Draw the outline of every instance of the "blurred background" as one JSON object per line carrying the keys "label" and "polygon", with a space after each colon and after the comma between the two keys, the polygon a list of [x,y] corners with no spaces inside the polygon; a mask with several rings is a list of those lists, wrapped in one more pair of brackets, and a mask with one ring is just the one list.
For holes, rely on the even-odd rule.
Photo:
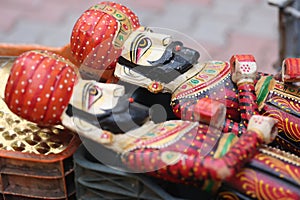
{"label": "blurred background", "polygon": [[[233,54],[253,54],[256,58],[258,65],[260,71],[271,73],[277,72],[273,67],[278,58],[278,9],[269,5],[266,0],[158,0],[115,0],[120,3],[130,8],[139,16],[140,22],[143,26],[156,27],[160,27],[177,31],[193,40],[208,52],[211,59],[228,61]],[[0,0],[0,43],[33,44],[47,45],[57,47],[67,44],[69,41],[72,29],[76,21],[83,12],[96,3],[100,2],[100,0],[50,0]]]}

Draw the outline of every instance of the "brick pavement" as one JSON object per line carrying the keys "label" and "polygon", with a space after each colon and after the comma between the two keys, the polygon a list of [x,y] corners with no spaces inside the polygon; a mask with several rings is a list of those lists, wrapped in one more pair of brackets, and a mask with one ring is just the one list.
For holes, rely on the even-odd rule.
{"label": "brick pavement", "polygon": [[[211,59],[222,60],[228,60],[232,54],[241,53],[252,53],[256,58],[261,71],[270,72],[274,72],[272,66],[278,58],[278,50],[277,9],[268,5],[266,0],[166,0],[121,0],[116,1],[128,6],[139,16],[142,25],[153,27],[161,27],[179,32],[179,39],[187,40],[191,40],[200,45],[203,49],[199,48],[199,51],[207,50]],[[101,0],[92,0],[88,1],[80,0],[59,0],[0,0],[0,42],[13,43],[31,43],[54,46],[61,46],[69,42],[69,40],[72,28],[78,17],[89,7]]]}

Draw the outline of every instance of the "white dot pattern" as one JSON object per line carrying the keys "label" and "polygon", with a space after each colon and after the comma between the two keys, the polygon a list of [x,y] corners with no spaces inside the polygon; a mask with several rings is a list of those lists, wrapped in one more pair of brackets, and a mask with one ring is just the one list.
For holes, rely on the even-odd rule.
{"label": "white dot pattern", "polygon": [[[104,12],[101,11],[101,9],[89,9],[81,15],[81,16],[77,21],[73,29],[71,39],[71,48],[74,55],[78,62],[83,63],[88,66],[92,68],[99,69],[104,69],[114,65],[116,58],[120,56],[121,51],[115,49],[113,40],[117,31],[119,27],[118,23],[115,23],[117,19]],[[104,4],[113,7],[121,12],[128,17],[131,21],[134,28],[136,28],[140,26],[138,18],[131,10],[124,6],[120,4],[111,2],[103,2],[98,4]],[[107,53],[109,52],[115,52],[113,53]]]}
{"label": "white dot pattern", "polygon": [[30,51],[23,54],[17,58],[11,70],[11,73],[8,79],[5,93],[5,101],[11,110],[21,117],[37,123],[41,125],[48,125],[59,122],[61,114],[66,106],[72,94],[72,90],[76,80],[77,80],[77,76],[74,70],[76,67],[67,63],[63,58],[52,53],[35,51]]}

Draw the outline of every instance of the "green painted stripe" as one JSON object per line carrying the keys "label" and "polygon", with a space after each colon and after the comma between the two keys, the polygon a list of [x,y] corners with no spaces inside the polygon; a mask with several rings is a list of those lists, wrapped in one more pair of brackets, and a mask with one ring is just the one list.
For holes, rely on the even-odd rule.
{"label": "green painted stripe", "polygon": [[264,82],[262,86],[258,96],[257,97],[257,102],[259,106],[265,98],[269,92],[268,88],[270,84],[270,83],[273,78],[272,76],[268,76]]}
{"label": "green painted stripe", "polygon": [[204,188],[204,192],[205,191],[209,193],[211,193],[213,189],[213,187],[215,184],[215,182],[211,180],[207,180],[208,182],[208,184],[206,188]]}
{"label": "green painted stripe", "polygon": [[236,136],[236,135],[231,133],[231,135],[230,133],[225,143],[221,153],[220,156],[221,157],[222,157],[228,152],[230,145],[232,142],[232,141]]}

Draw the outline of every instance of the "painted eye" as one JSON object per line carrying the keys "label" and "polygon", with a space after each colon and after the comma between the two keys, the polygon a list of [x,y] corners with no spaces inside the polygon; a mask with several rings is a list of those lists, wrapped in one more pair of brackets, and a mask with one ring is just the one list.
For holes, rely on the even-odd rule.
{"label": "painted eye", "polygon": [[100,88],[96,85],[94,85],[90,84],[86,89],[85,95],[86,94],[84,102],[86,102],[86,104],[85,104],[88,110],[89,109],[98,101],[98,100],[102,98],[102,89]]}
{"label": "painted eye", "polygon": [[98,90],[94,87],[93,87],[89,89],[89,94],[94,96],[98,95]]}
{"label": "painted eye", "polygon": [[139,42],[138,47],[140,48],[144,48],[148,46],[148,42],[147,38],[144,38]]}
{"label": "painted eye", "polygon": [[151,39],[146,37],[145,38],[141,38],[138,42],[134,52],[133,52],[134,54],[132,56],[134,63],[138,63],[138,62],[146,53],[151,47],[152,45]]}

